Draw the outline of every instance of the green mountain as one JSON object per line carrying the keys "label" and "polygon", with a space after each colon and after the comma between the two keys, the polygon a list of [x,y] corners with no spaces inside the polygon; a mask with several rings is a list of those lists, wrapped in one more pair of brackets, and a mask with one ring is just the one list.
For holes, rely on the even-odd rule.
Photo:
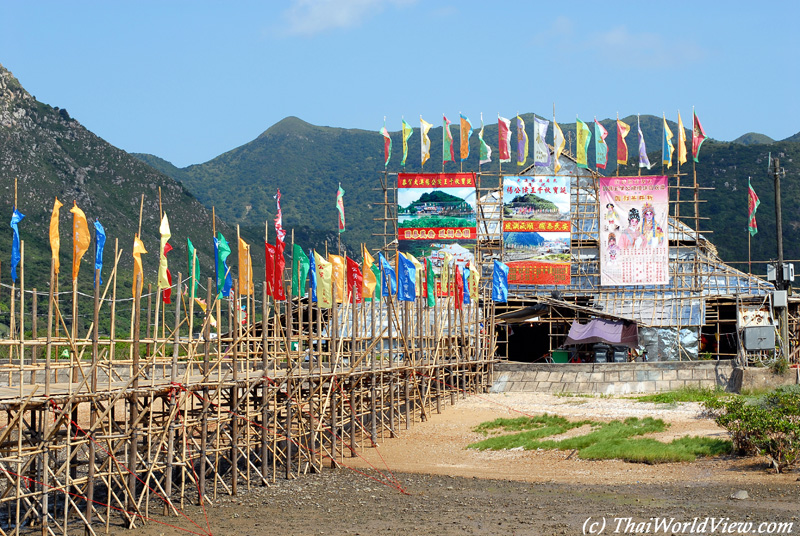
{"label": "green mountain", "polygon": [[[14,183],[18,181],[16,207],[26,216],[19,226],[21,238],[25,243],[25,280],[27,289],[34,287],[45,291],[49,284],[50,263],[49,224],[55,196],[63,202],[59,223],[61,237],[59,286],[62,290],[71,288],[71,234],[72,216],[69,211],[75,201],[86,214],[92,234],[94,221],[99,220],[106,230],[107,238],[102,277],[107,281],[113,268],[115,242],[121,251],[118,296],[130,296],[132,262],[131,251],[135,234],[139,228],[140,203],[144,195],[141,226],[141,237],[148,252],[143,258],[145,286],[156,283],[160,234],[159,202],[168,215],[172,233],[170,263],[173,272],[188,272],[186,237],[190,238],[198,249],[203,279],[213,273],[212,215],[182,184],[101,139],[85,128],[65,110],[39,102],[27,92],[13,75],[0,65],[0,181],[6,194],[0,199],[0,213],[10,220],[15,200]],[[91,295],[94,261],[93,244],[82,260],[78,289]],[[6,232],[0,233],[0,248],[3,252],[0,282],[10,284],[9,263],[12,235],[7,227]],[[235,230],[219,221],[216,228],[227,235],[235,251]],[[47,300],[39,300],[40,306],[46,307]]]}
{"label": "green mountain", "polygon": [[743,135],[735,139],[732,143],[737,143],[743,145],[766,145],[771,144],[776,141],[771,138],[763,134],[751,132]]}
{"label": "green mountain", "polygon": [[797,133],[781,141],[790,142],[800,142],[800,132]]}

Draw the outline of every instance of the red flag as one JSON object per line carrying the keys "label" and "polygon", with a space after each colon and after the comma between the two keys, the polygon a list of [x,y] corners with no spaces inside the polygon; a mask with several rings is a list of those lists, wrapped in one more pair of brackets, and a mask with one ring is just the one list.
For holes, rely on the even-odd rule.
{"label": "red flag", "polygon": [[422,287],[416,289],[418,299],[419,298],[427,298],[427,268],[428,259],[423,257],[423,262],[422,264],[423,268],[420,274],[420,283],[419,287]]}
{"label": "red flag", "polygon": [[464,284],[461,269],[458,265],[454,265],[455,279],[455,310],[462,310],[464,298]]}
{"label": "red flag", "polygon": [[274,270],[275,246],[272,245],[265,241],[265,281],[267,288],[267,295],[270,297],[274,297]]}
{"label": "red flag", "polygon": [[273,266],[274,270],[274,296],[275,300],[286,300],[284,285],[284,280],[285,260],[284,255],[285,243],[281,240],[276,239],[275,252],[275,258]]}
{"label": "red flag", "polygon": [[[170,286],[162,290],[162,299],[163,303],[167,304],[171,304],[171,291],[172,279],[170,269],[166,269],[166,275],[167,279]],[[174,248],[167,242],[164,247],[164,257]]]}
{"label": "red flag", "polygon": [[630,126],[627,124],[617,119],[617,164],[627,165],[628,153],[628,148],[625,139],[630,131]]}
{"label": "red flag", "polygon": [[510,125],[510,120],[502,117],[498,117],[498,132],[499,154],[499,162],[510,162],[511,159],[510,154],[510,140],[511,136]]}
{"label": "red flag", "polygon": [[346,276],[348,301],[352,303],[352,294],[354,284],[357,288],[356,297],[356,303],[362,303],[362,292],[358,291],[363,288],[363,275],[357,262],[347,256],[346,261]]}
{"label": "red flag", "polygon": [[699,162],[698,157],[700,148],[704,141],[707,137],[697,115],[693,113],[693,127],[692,146],[692,150],[693,158],[695,162]]}

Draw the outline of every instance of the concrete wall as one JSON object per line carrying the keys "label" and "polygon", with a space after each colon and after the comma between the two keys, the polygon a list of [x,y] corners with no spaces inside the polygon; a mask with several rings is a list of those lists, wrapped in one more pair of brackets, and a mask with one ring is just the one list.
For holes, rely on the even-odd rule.
{"label": "concrete wall", "polygon": [[733,361],[666,361],[665,362],[627,363],[577,364],[520,363],[508,362],[495,365],[492,392],[561,392],[595,394],[618,394],[662,392],[687,387],[720,388],[731,391],[736,391],[741,384],[741,374],[734,374]]}

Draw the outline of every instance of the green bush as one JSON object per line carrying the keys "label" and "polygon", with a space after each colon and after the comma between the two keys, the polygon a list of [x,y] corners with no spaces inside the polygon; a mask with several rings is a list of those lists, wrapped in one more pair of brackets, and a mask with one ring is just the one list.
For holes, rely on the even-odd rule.
{"label": "green bush", "polygon": [[716,422],[730,433],[734,450],[740,454],[765,456],[778,473],[800,462],[800,390],[792,387],[778,389],[754,400],[737,397],[730,399],[709,399],[705,404],[715,418]]}

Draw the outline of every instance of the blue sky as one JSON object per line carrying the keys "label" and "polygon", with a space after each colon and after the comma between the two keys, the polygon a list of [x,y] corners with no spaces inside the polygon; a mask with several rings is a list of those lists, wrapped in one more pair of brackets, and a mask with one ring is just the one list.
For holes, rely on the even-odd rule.
{"label": "blue sky", "polygon": [[711,2],[581,2],[392,0],[190,1],[39,1],[1,0],[0,63],[13,72],[27,90],[47,104],[62,107],[92,131],[125,151],[152,153],[181,166],[204,162],[251,140],[290,114],[317,125],[378,130],[385,115],[391,131],[399,130],[402,115],[416,128],[421,116],[438,126],[443,113],[453,120],[462,112],[478,125],[480,112],[489,123],[499,114],[541,113],[564,122],[648,113],[675,119],[678,109],[687,124],[694,105],[709,137],[728,141],[753,130],[780,140],[800,131],[799,37],[795,25],[800,16],[800,2]]}

